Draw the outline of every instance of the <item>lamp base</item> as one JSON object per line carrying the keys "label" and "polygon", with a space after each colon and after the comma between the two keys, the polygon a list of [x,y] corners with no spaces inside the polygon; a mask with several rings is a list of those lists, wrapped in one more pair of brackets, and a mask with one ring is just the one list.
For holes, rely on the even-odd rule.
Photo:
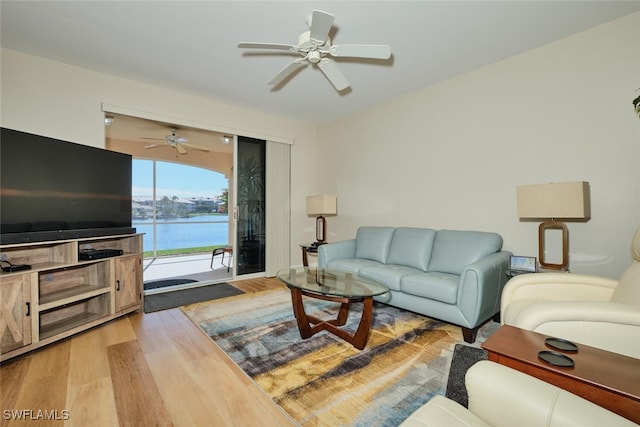
{"label": "lamp base", "polygon": [[[540,224],[538,229],[539,259],[540,266],[543,268],[553,270],[566,270],[569,264],[568,255],[568,230],[565,223],[554,221],[548,221]],[[562,232],[562,263],[560,264],[549,263],[545,261],[545,231],[554,229],[560,229]]]}
{"label": "lamp base", "polygon": [[326,243],[325,241],[326,227],[326,221],[324,217],[319,215],[316,219],[316,243],[319,245]]}

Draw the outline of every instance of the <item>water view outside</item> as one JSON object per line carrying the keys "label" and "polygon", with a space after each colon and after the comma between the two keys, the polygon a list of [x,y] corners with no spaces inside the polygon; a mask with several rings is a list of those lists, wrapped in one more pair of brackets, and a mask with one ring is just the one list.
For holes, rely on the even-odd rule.
{"label": "water view outside", "polygon": [[[183,249],[189,248],[228,245],[229,241],[228,228],[228,215],[206,215],[189,218],[179,218],[175,220],[159,220],[156,224],[157,239],[156,240],[156,250]],[[153,250],[153,223],[138,221],[133,221],[132,225],[138,233],[145,233],[143,238],[144,250],[149,251]],[[202,221],[216,221],[208,223],[202,223]]]}
{"label": "water view outside", "polygon": [[139,159],[133,159],[132,217],[132,225],[138,233],[143,233],[144,252],[170,250],[174,252],[184,249],[187,254],[191,248],[209,248],[213,246],[223,246],[229,243],[228,191],[226,187],[228,183],[223,174],[197,167],[174,163]]}

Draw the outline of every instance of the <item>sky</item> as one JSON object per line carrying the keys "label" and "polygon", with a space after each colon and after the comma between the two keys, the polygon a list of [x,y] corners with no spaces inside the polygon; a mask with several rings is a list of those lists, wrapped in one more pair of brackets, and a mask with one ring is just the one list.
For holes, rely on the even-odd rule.
{"label": "sky", "polygon": [[[157,181],[157,197],[166,196],[170,198],[174,196],[182,198],[201,197],[206,197],[210,198],[219,196],[228,186],[228,182],[224,175],[206,169],[174,163],[157,161],[156,177]],[[133,177],[132,196],[153,196],[153,161],[134,159],[132,171]]]}

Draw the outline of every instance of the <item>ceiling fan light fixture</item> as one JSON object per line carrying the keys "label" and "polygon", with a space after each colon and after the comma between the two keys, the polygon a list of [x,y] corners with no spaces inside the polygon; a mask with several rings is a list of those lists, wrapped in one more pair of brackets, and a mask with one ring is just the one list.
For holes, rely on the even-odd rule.
{"label": "ceiling fan light fixture", "polygon": [[320,52],[316,49],[317,50],[312,50],[308,53],[307,58],[308,61],[313,64],[317,63],[321,60],[321,56]]}

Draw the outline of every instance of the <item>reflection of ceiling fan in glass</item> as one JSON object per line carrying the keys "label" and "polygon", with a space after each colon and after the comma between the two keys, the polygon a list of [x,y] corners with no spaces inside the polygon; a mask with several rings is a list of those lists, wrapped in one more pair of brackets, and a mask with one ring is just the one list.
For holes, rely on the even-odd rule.
{"label": "reflection of ceiling fan in glass", "polygon": [[[199,146],[189,143],[187,139],[177,135],[177,128],[170,128],[171,134],[164,137],[164,139],[158,138],[141,138],[147,140],[155,140],[164,141],[170,146],[174,148],[180,154],[186,154],[187,152],[186,147],[192,148],[200,151],[209,152],[210,150],[204,147]],[[154,144],[156,143],[144,146],[145,149],[157,148],[167,146],[162,144]]]}

